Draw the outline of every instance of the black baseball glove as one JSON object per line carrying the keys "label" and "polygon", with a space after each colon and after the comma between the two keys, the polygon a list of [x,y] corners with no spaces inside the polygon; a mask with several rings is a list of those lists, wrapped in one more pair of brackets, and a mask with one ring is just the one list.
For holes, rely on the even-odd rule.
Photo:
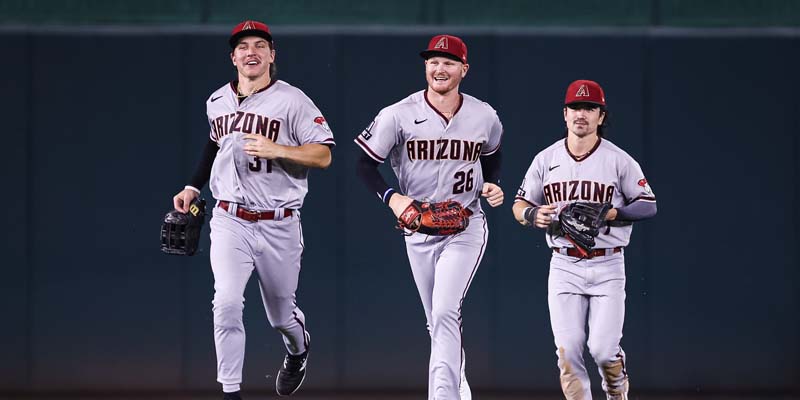
{"label": "black baseball glove", "polygon": [[601,228],[605,226],[607,213],[612,207],[610,203],[599,203],[578,202],[570,204],[563,208],[559,215],[560,226],[564,237],[572,243],[575,247],[584,257],[588,257],[595,245],[595,239],[599,234]]}
{"label": "black baseball glove", "polygon": [[168,254],[192,256],[196,251],[199,243],[201,230],[205,217],[205,210],[206,202],[202,199],[196,199],[191,203],[188,214],[176,210],[172,210],[165,215],[161,228],[161,250]]}

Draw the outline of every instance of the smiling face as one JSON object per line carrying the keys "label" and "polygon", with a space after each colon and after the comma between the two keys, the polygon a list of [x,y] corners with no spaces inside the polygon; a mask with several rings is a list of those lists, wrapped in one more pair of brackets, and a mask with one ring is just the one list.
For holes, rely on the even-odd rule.
{"label": "smiling face", "polygon": [[602,124],[605,114],[601,109],[599,105],[588,103],[574,103],[564,107],[564,116],[567,128],[570,133],[582,138],[597,133],[598,126]]}
{"label": "smiling face", "polygon": [[466,75],[469,68],[469,64],[464,64],[447,57],[435,56],[429,58],[425,61],[426,71],[426,79],[431,90],[443,95],[457,89],[461,81]]}
{"label": "smiling face", "polygon": [[231,60],[236,67],[241,78],[246,78],[250,80],[255,80],[260,78],[269,73],[270,65],[275,61],[275,53],[270,44],[266,39],[258,36],[247,36],[240,39],[238,43],[231,54]]}

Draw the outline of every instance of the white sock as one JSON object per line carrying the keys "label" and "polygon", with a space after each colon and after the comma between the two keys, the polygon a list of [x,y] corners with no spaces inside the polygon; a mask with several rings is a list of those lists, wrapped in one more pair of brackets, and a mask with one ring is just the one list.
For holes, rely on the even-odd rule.
{"label": "white sock", "polygon": [[223,392],[227,393],[231,393],[235,392],[240,391],[240,384],[223,384]]}

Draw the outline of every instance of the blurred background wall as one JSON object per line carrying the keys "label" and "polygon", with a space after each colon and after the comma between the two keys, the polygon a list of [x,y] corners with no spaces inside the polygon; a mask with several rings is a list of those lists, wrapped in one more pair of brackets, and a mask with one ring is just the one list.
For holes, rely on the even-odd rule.
{"label": "blurred background wall", "polygon": [[[429,347],[423,312],[391,214],[354,176],[354,161],[361,153],[352,141],[382,108],[426,86],[419,52],[433,33],[457,33],[468,43],[471,69],[461,89],[496,107],[505,128],[503,183],[507,203],[488,212],[491,233],[488,250],[464,305],[464,333],[470,383],[477,392],[558,391],[555,348],[549,326],[545,287],[549,257],[542,232],[520,227],[511,216],[511,201],[534,154],[563,136],[562,99],[568,82],[585,77],[603,84],[612,118],[609,138],[639,161],[658,198],[658,217],[636,225],[626,256],[628,299],[624,342],[633,387],[649,392],[797,394],[800,389],[798,330],[798,184],[800,173],[799,109],[800,1],[491,1],[175,1],[0,1],[0,6],[0,107],[6,150],[0,160],[3,188],[0,303],[0,394],[46,392],[216,391],[211,308],[213,278],[209,267],[207,234],[200,255],[188,259],[160,254],[157,239],[160,221],[194,169],[208,133],[204,103],[211,92],[236,76],[228,61],[227,33],[242,19],[268,22],[275,36],[279,77],[304,90],[324,113],[337,140],[332,167],[312,173],[303,216],[306,250],[297,301],[306,313],[315,348],[306,387],[313,390],[425,390]],[[246,293],[245,321],[248,333],[245,388],[269,390],[284,351],[278,334],[269,328],[254,281]]]}

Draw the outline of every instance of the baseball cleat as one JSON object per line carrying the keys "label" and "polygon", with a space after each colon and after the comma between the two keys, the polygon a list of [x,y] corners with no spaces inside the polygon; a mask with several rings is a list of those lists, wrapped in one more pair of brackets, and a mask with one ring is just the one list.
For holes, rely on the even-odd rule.
{"label": "baseball cleat", "polygon": [[240,395],[239,391],[235,392],[229,393],[224,393],[224,395],[223,400],[242,400],[242,398]]}
{"label": "baseball cleat", "polygon": [[304,380],[306,372],[306,366],[308,355],[308,350],[300,355],[296,355],[287,354],[283,364],[278,373],[276,381],[276,390],[279,396],[289,396],[296,392]]}

